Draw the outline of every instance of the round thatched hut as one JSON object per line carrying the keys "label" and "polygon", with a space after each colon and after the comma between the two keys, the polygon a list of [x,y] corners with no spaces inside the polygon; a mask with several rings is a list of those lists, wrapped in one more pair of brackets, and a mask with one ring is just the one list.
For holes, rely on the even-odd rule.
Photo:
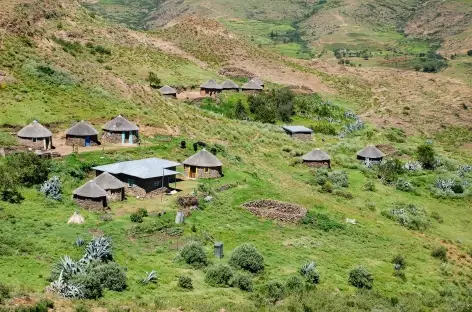
{"label": "round thatched hut", "polygon": [[263,90],[263,87],[259,85],[253,81],[252,80],[242,85],[241,89],[246,92],[251,93],[259,92]]}
{"label": "round thatched hut", "polygon": [[222,162],[215,156],[209,152],[204,149],[200,151],[187,159],[183,162],[184,166],[184,175],[189,178],[195,179],[200,178],[218,178],[222,176]]}
{"label": "round thatched hut", "polygon": [[105,124],[102,129],[103,129],[102,141],[105,142],[111,143],[132,144],[138,142],[139,136],[139,128],[134,124],[129,121],[120,115]]}
{"label": "round thatched hut", "polygon": [[260,79],[256,77],[253,78],[249,81],[251,81],[260,86],[263,88],[264,88],[264,82]]}
{"label": "round thatched hut", "polygon": [[302,156],[303,163],[311,167],[326,167],[330,168],[330,157],[327,153],[322,150],[317,148],[318,149],[314,149],[310,152]]}
{"label": "round thatched hut", "polygon": [[52,133],[38,122],[36,120],[31,123],[20,130],[17,134],[19,143],[30,148],[37,150],[47,150],[52,148]]}
{"label": "round thatched hut", "polygon": [[80,206],[88,209],[97,210],[103,209],[107,207],[107,197],[108,195],[106,191],[99,186],[93,181],[90,181],[73,191],[73,197],[75,202]]}
{"label": "round thatched hut", "polygon": [[66,145],[89,146],[95,146],[101,144],[98,140],[98,131],[89,124],[83,120],[82,120],[66,131]]}
{"label": "round thatched hut", "polygon": [[173,88],[167,85],[166,85],[159,89],[160,94],[163,96],[172,97],[176,98],[177,96],[177,91]]}
{"label": "round thatched hut", "polygon": [[372,161],[382,161],[385,156],[385,154],[376,147],[373,145],[369,145],[357,153],[357,159],[362,160],[364,160],[368,159]]}
{"label": "round thatched hut", "polygon": [[119,179],[115,177],[111,174],[107,172],[103,172],[93,180],[97,185],[107,192],[108,198],[112,201],[120,201],[124,200],[125,196],[124,184]]}
{"label": "round thatched hut", "polygon": [[239,87],[234,81],[227,79],[229,80],[225,80],[221,85],[223,91],[239,91],[240,88]]}
{"label": "round thatched hut", "polygon": [[222,91],[222,87],[214,80],[212,79],[208,81],[200,86],[200,94],[203,96],[208,95],[212,95],[218,93]]}

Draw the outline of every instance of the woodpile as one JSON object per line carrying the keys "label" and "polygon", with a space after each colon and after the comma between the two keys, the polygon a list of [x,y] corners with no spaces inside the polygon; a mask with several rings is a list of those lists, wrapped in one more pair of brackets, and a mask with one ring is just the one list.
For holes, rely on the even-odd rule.
{"label": "woodpile", "polygon": [[259,217],[277,220],[287,222],[298,222],[305,216],[307,212],[306,208],[296,204],[282,202],[274,200],[265,199],[263,200],[254,201],[243,204],[244,209],[245,208],[255,215]]}
{"label": "woodpile", "polygon": [[194,207],[198,206],[198,200],[197,196],[192,195],[189,195],[185,196],[179,196],[177,200],[178,205],[184,208]]}

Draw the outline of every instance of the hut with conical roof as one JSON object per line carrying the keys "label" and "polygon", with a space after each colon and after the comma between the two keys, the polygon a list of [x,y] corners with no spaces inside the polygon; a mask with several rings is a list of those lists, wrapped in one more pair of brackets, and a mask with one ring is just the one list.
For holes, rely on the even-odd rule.
{"label": "hut with conical roof", "polygon": [[97,185],[107,192],[110,201],[120,201],[124,200],[125,196],[125,187],[123,183],[117,178],[108,172],[104,172],[99,175],[93,180]]}
{"label": "hut with conical roof", "polygon": [[108,195],[106,191],[99,186],[92,180],[88,182],[82,186],[78,188],[73,191],[73,198],[76,203],[80,206],[87,209],[95,210],[99,210],[103,209],[107,207],[107,197]]}
{"label": "hut with conical roof", "polygon": [[200,86],[200,93],[202,96],[209,95],[213,95],[222,91],[222,87],[213,79],[210,79],[210,80],[206,82]]}
{"label": "hut with conical roof", "polygon": [[235,82],[229,79],[227,80],[226,80],[221,84],[222,90],[223,91],[238,91],[239,93],[240,88]]}
{"label": "hut with conical roof", "polygon": [[357,153],[357,159],[362,160],[370,159],[368,160],[373,161],[381,162],[385,156],[386,155],[375,146],[373,145],[369,145]]}
{"label": "hut with conical roof", "polygon": [[263,88],[264,88],[264,82],[260,79],[256,77],[253,78],[249,81],[251,81],[260,86]]}
{"label": "hut with conical roof", "polygon": [[67,224],[83,224],[85,221],[84,217],[82,216],[76,211],[68,220]]}
{"label": "hut with conical roof", "polygon": [[103,133],[102,138],[102,142],[114,143],[129,144],[137,143],[139,139],[139,129],[136,125],[120,115],[119,115],[107,123],[102,127]]}
{"label": "hut with conical roof", "polygon": [[34,121],[20,130],[17,134],[18,140],[21,145],[37,150],[47,150],[52,149],[52,133],[45,127],[35,120]]}
{"label": "hut with conical roof", "polygon": [[98,138],[98,131],[93,127],[89,124],[83,120],[82,120],[67,130],[66,135],[66,145],[74,146],[72,145],[81,146],[93,146],[100,145]]}
{"label": "hut with conical roof", "polygon": [[159,89],[160,94],[163,96],[169,97],[173,97],[176,98],[177,96],[177,91],[173,88],[167,85],[166,85]]}
{"label": "hut with conical roof", "polygon": [[222,176],[222,162],[215,156],[209,152],[203,149],[201,151],[195,154],[188,158],[183,162],[184,166],[184,175],[189,178],[193,179],[202,178],[218,178]]}
{"label": "hut with conical roof", "polygon": [[310,152],[302,156],[303,163],[311,167],[326,167],[330,168],[330,157],[327,153],[320,149],[316,148],[317,149],[314,149]]}
{"label": "hut with conical roof", "polygon": [[243,91],[247,93],[254,93],[259,92],[263,90],[263,87],[251,80],[252,81],[246,82],[248,83],[243,84],[241,88],[242,90]]}

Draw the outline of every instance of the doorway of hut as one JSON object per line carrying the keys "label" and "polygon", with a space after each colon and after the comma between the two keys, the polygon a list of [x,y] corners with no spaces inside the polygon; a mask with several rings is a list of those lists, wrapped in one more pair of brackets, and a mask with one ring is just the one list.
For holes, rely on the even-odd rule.
{"label": "doorway of hut", "polygon": [[91,145],[91,138],[90,136],[86,136],[85,141],[85,146],[87,147]]}
{"label": "doorway of hut", "polygon": [[193,166],[190,166],[189,171],[189,178],[196,178],[196,176],[197,168]]}

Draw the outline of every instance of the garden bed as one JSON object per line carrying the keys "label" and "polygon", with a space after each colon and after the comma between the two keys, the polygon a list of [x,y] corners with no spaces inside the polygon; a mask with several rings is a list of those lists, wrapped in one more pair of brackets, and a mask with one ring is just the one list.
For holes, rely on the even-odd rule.
{"label": "garden bed", "polygon": [[243,204],[243,207],[250,211],[253,214],[259,217],[282,221],[287,222],[298,222],[305,216],[307,212],[306,208],[296,204],[282,202],[274,200],[265,199],[263,200],[254,201]]}

